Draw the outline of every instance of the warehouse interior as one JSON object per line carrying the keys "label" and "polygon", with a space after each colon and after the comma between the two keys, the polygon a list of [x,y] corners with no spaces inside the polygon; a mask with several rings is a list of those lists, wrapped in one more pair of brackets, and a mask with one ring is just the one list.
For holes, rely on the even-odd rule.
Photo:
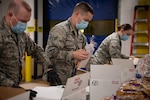
{"label": "warehouse interior", "polygon": [[[135,25],[135,13],[137,14],[138,18],[143,18],[149,20],[150,12],[148,9],[148,11],[147,17],[145,13],[136,13],[135,7],[138,6],[142,5],[150,7],[150,1],[148,0],[24,0],[30,5],[32,9],[32,13],[30,21],[27,23],[27,27],[25,31],[27,33],[29,33],[30,38],[35,41],[38,45],[45,49],[47,43],[48,35],[49,37],[49,32],[53,26],[62,21],[66,20],[71,16],[73,8],[75,4],[81,1],[84,1],[90,3],[94,10],[94,15],[92,20],[89,24],[89,26],[85,29],[83,33],[86,36],[88,43],[93,34],[95,36],[94,40],[97,44],[95,48],[95,52],[96,51],[98,47],[105,38],[113,32],[118,31],[117,27],[120,25],[127,23],[131,25],[135,31],[136,30],[142,31],[144,28],[148,34],[149,35],[145,35],[141,34],[133,37],[131,36],[127,41],[123,41],[122,44],[122,49],[121,53],[129,56],[134,55],[138,58],[142,58],[143,56],[141,55],[145,55],[150,53],[149,46],[150,48],[150,25],[150,21],[146,24],[141,23],[137,25]],[[42,82],[41,79],[43,73],[43,69],[41,65],[37,64],[32,57],[26,55],[22,66],[22,85],[26,88],[32,88],[36,86],[49,86],[49,83]],[[4,16],[6,12],[8,5],[12,0],[0,0],[0,18],[1,20]],[[136,42],[143,43],[144,45],[145,46],[141,46],[141,45],[136,48],[133,47],[133,42],[135,37],[136,37]],[[120,100],[118,99],[99,99],[102,100]],[[96,95],[95,98],[91,99],[92,100],[97,100]],[[95,93],[100,91],[95,90]],[[148,99],[143,99],[146,100],[150,100]],[[75,99],[71,99],[69,100],[73,100]],[[65,99],[68,100],[70,99]]]}

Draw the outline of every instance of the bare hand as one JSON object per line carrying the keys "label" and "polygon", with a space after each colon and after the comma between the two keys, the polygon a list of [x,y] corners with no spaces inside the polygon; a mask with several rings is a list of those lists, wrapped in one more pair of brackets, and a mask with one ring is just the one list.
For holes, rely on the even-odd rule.
{"label": "bare hand", "polygon": [[74,51],[72,54],[73,58],[74,58],[80,61],[85,59],[88,58],[88,52],[87,52],[83,49],[79,49],[81,50]]}
{"label": "bare hand", "polygon": [[25,33],[30,37],[30,33],[29,32]]}
{"label": "bare hand", "polygon": [[133,60],[137,57],[134,56],[130,56],[130,59]]}

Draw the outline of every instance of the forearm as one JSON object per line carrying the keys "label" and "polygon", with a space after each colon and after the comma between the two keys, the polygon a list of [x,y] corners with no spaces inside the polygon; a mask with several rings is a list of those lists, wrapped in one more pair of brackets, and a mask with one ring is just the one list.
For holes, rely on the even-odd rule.
{"label": "forearm", "polygon": [[28,45],[26,47],[26,51],[28,56],[32,56],[35,60],[36,63],[37,61],[37,63],[42,65],[44,67],[49,65],[49,60],[45,52],[43,51],[45,50],[36,44],[29,38],[27,42],[29,43],[27,43]]}

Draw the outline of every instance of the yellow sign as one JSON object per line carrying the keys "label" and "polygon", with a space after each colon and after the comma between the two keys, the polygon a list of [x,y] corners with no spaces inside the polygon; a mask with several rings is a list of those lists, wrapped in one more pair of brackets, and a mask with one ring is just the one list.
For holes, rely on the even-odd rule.
{"label": "yellow sign", "polygon": [[35,28],[30,26],[31,27],[27,27],[27,32],[34,32],[35,30]]}

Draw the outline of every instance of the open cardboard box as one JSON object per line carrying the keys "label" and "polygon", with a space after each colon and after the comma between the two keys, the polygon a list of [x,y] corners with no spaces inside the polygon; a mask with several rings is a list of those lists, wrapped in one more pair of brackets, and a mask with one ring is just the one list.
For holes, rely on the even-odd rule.
{"label": "open cardboard box", "polygon": [[38,93],[36,97],[35,96],[34,100],[86,100],[86,88],[88,85],[88,84],[90,77],[90,73],[88,72],[86,73],[80,74],[69,78],[68,77],[67,82],[65,86],[59,85],[61,86],[57,86],[43,87],[39,87],[39,86],[34,88],[33,90],[37,91]]}
{"label": "open cardboard box", "polygon": [[102,100],[104,98],[109,96],[110,97],[114,95],[116,95],[117,88],[118,90],[119,88],[123,82],[130,80],[134,78],[135,78],[135,74],[136,72],[133,64],[128,62],[130,62],[130,60],[126,61],[125,65],[124,63],[123,65],[124,61],[121,61],[118,59],[121,62],[117,62],[120,64],[112,65],[91,65],[91,70],[90,74],[91,72],[90,87],[90,100]]}
{"label": "open cardboard box", "polygon": [[9,98],[13,97],[26,92],[25,89],[18,88],[6,87],[0,87],[0,100],[5,100]]}
{"label": "open cardboard box", "polygon": [[[15,98],[16,96],[20,97],[23,96],[21,97],[25,97],[25,95],[29,95],[28,92],[27,94],[25,89],[32,89],[36,87],[36,86],[49,87],[50,86],[49,82],[44,81],[44,80],[39,79],[37,80],[33,80],[30,82],[21,82],[20,87],[21,87],[23,88],[18,88],[6,87],[2,87],[1,85],[0,90],[0,100],[5,100],[9,98],[11,98],[8,100],[14,100],[16,99],[12,99]],[[24,98],[20,99],[23,100],[27,100]]]}

